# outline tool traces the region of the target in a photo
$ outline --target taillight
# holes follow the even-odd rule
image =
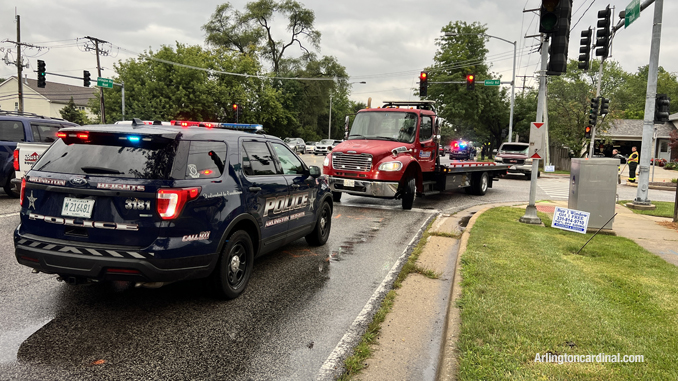
[[[15,171],[18,171],[19,169],[19,150],[17,149],[15,149],[13,153],[13,166]]]
[[[57,135],[58,138],[65,138],[67,137],[67,133],[63,132],[58,132]]]
[[[26,177],[22,178],[20,194],[20,205],[23,206],[23,201],[25,193],[26,179],[24,178]]]
[[[186,202],[194,199],[198,197],[202,187],[194,187],[192,188],[163,188],[158,190],[157,197],[157,211],[162,219],[173,219],[179,216]]]

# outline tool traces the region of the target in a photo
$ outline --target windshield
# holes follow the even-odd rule
[[[501,146],[500,151],[503,153],[514,153],[527,154],[529,147],[524,145],[509,144],[505,144]]]
[[[404,112],[362,112],[357,115],[353,123],[348,139],[366,139],[389,140],[410,143],[414,142],[416,134],[418,116],[414,113]]]
[[[323,139],[317,144],[324,145],[330,145],[334,143],[334,140],[332,139]]]

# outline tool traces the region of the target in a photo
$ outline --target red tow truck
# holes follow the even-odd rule
[[[498,177],[507,173],[508,165],[494,163],[454,162],[444,166],[440,162],[440,120],[437,116],[433,101],[388,101],[380,108],[363,109],[358,112],[350,129],[346,118],[346,140],[332,149],[331,154],[327,155],[323,164],[323,173],[328,176],[333,195],[334,201],[339,202],[343,193],[373,197],[402,199],[402,209],[411,209],[416,196],[436,194],[448,190],[464,188],[468,194],[484,195]]]

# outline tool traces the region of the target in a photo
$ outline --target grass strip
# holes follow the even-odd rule
[[[530,380],[659,380],[678,379],[678,276],[678,268],[653,255],[626,238],[597,235],[579,255],[574,254],[590,236],[551,228],[549,215],[538,213],[546,227],[518,223],[524,211],[505,207],[492,209],[480,215],[473,228],[465,254],[461,257],[462,295],[458,303],[461,313],[459,380],[500,380],[507,379]],[[559,355],[596,355],[600,354],[644,355],[644,363],[546,363],[534,361],[537,353]]]
[[[634,213],[654,216],[661,217],[672,218],[674,211],[674,202],[652,201],[652,204],[656,206],[656,210],[643,210],[631,209]],[[625,206],[627,202],[630,203],[634,201],[628,200],[618,201],[618,204]]]

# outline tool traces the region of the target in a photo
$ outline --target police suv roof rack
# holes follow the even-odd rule
[[[436,102],[432,100],[424,100],[422,101],[384,101],[382,108],[397,107],[415,107],[418,109],[428,110],[435,111],[434,106]]]
[[[37,118],[54,120],[61,121],[65,121],[65,120],[61,118],[49,117],[33,113],[27,112],[11,111],[7,110],[0,110],[0,116],[10,115],[13,116],[18,116],[33,117]]]

